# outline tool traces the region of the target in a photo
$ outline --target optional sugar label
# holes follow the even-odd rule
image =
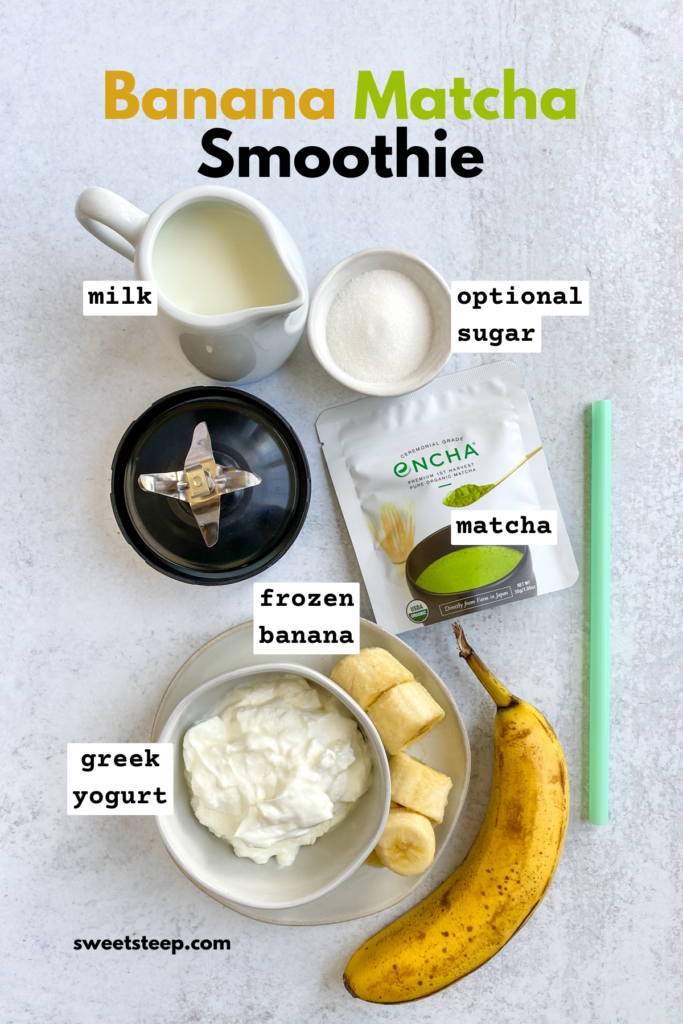
[[[360,583],[254,583],[254,654],[358,654],[360,621],[359,611]]]
[[[589,283],[585,281],[505,281],[452,281],[452,352],[457,353],[479,353],[500,354],[541,352],[542,317],[589,315]]]

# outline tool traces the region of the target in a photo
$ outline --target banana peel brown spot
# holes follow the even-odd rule
[[[501,823],[505,832],[515,839],[523,840],[525,837],[530,836],[532,831],[527,824],[527,816],[525,813],[524,803],[520,800],[516,800],[507,805],[501,817],[502,819]]]
[[[555,741],[557,741],[556,735],[552,728],[543,715],[542,715],[535,709],[533,709],[535,713],[537,720],[549,737]]]
[[[355,992],[345,972],[343,975],[343,983],[347,991],[355,998],[359,998]]]
[[[560,762],[560,782],[562,789],[564,795],[566,791],[566,785],[568,780],[567,771],[565,766],[563,762]]]
[[[524,739],[530,735],[532,731],[530,727],[529,728],[523,729],[517,731],[513,741],[518,742]]]

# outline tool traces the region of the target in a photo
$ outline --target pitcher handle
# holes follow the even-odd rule
[[[85,229],[105,244],[130,260],[134,260],[135,248],[149,216],[111,191],[100,187],[92,187],[84,190],[77,200],[75,209],[76,217]]]

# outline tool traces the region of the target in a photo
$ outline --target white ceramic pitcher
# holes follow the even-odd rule
[[[207,377],[226,382],[252,382],[267,376],[279,368],[291,354],[303,331],[308,311],[308,289],[303,261],[292,239],[281,223],[262,203],[235,189],[209,185],[187,189],[168,198],[149,216],[111,191],[97,187],[85,189],[76,202],[76,215],[80,223],[94,236],[133,262],[137,280],[154,280],[152,254],[160,229],[173,213],[190,204],[212,202],[232,204],[259,222],[291,285],[292,298],[284,303],[216,315],[203,315],[187,311],[174,304],[159,289],[157,329],[162,338],[178,343],[188,360]]]

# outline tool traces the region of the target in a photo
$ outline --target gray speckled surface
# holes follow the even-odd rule
[[[679,370],[681,202],[681,7],[672,1],[466,2],[174,3],[46,2],[5,6],[3,58],[2,251],[2,558],[0,568],[3,639],[2,948],[6,961],[2,1021],[14,1024],[175,1024],[409,1021],[670,1024],[681,1019],[681,813],[680,607],[681,375]],[[103,69],[131,69],[142,86],[336,88],[336,120],[234,123],[235,142],[369,146],[377,127],[352,118],[356,70],[405,68],[410,88],[443,86],[460,73],[476,87],[501,84],[502,68],[513,64],[521,85],[577,87],[577,121],[447,122],[449,145],[471,143],[483,149],[486,170],[475,181],[421,179],[228,179],[265,202],[284,220],[302,249],[313,287],[335,261],[360,248],[384,243],[417,252],[449,278],[582,278],[590,274],[592,316],[547,322],[543,354],[519,357],[577,559],[584,561],[584,407],[596,396],[614,401],[614,540],[612,820],[608,828],[592,828],[582,816],[585,630],[582,586],[469,619],[471,640],[502,678],[548,714],[567,753],[574,798],[565,853],[549,895],[529,925],[485,968],[428,1001],[389,1010],[352,1002],[339,981],[346,958],[368,933],[394,916],[318,929],[276,929],[234,915],[195,889],[167,858],[151,818],[67,818],[64,809],[65,747],[68,741],[144,741],[168,678],[199,644],[250,614],[251,585],[202,590],[177,584],[148,569],[119,536],[109,506],[109,463],[122,431],[152,400],[201,379],[181,355],[157,342],[150,321],[82,319],[81,280],[125,276],[126,264],[76,225],[72,203],[85,185],[108,186],[148,211],[174,191],[200,182],[202,122],[104,121]],[[318,455],[313,423],[318,411],[353,397],[325,376],[303,342],[281,372],[249,389],[279,408],[299,432],[311,456],[314,497],[303,535],[269,578],[358,579],[358,568]],[[456,660],[447,624],[409,637],[450,683],[470,731],[473,753],[472,787],[449,867],[465,853],[484,813],[491,771],[491,705]],[[231,953],[73,952],[74,938],[133,934],[160,937],[230,937]],[[36,468],[50,485],[64,479],[80,459],[78,496],[37,497]],[[433,123],[412,121],[410,140],[431,144]]]

